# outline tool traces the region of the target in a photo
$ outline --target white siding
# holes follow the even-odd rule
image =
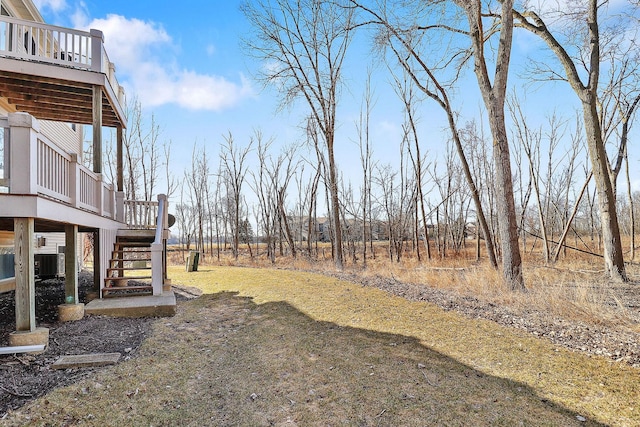
[[[104,288],[104,280],[106,276],[106,270],[109,265],[109,261],[111,257],[115,242],[116,242],[117,230],[112,230],[100,229],[99,234],[100,265],[100,269],[99,273],[100,277],[100,289]]]
[[[75,153],[81,155],[82,151],[80,132],[73,130],[69,124],[42,120],[40,122],[39,120],[41,133],[45,135],[45,136],[59,147],[69,153]],[[80,129],[82,126],[76,126],[76,129]]]
[[[60,253],[59,247],[64,247],[66,242],[65,233],[36,233],[36,238],[40,236],[45,238],[45,245],[40,247],[37,246],[37,239],[34,245],[34,254],[55,254]],[[83,255],[84,245],[84,233],[78,233],[78,237],[76,242],[77,254],[77,264],[80,270],[84,267]]]
[[[65,237],[64,233],[35,233],[36,242],[34,242],[34,254],[58,254],[58,246],[65,246]],[[39,237],[45,238],[45,246],[38,246],[37,239]]]

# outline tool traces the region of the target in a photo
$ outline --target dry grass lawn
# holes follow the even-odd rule
[[[640,371],[602,358],[593,358],[554,347],[551,343],[483,320],[471,320],[426,303],[412,302],[369,288],[317,274],[280,270],[206,266],[191,274],[177,267],[169,271],[174,283],[203,289],[203,297],[181,304],[175,318],[158,320],[136,359],[103,370],[80,383],[53,392],[8,417],[7,425],[232,426],[335,426],[516,425],[640,425]]]

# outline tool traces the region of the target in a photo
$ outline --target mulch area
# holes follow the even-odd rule
[[[49,367],[62,355],[101,353],[122,353],[121,361],[134,357],[139,346],[147,335],[153,319],[133,319],[98,316],[86,316],[80,321],[65,323],[58,322],[57,306],[64,303],[64,281],[51,279],[36,283],[36,322],[38,326],[49,328],[50,336],[48,349],[42,354],[0,355],[0,421],[5,417],[8,410],[18,408],[31,400],[44,395],[53,388],[70,384],[90,375],[96,368],[90,368],[57,370]],[[15,330],[14,292],[0,294],[0,346],[8,346],[8,335]],[[92,275],[88,273],[81,273],[79,279],[79,298],[81,302],[87,302],[86,295],[92,288]]]

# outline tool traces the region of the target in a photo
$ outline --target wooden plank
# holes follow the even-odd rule
[[[95,353],[97,354],[73,355],[68,355],[62,356],[51,365],[51,369],[87,368],[103,366],[116,364],[122,355],[119,353]]]
[[[3,293],[15,290],[15,277],[10,277],[12,278],[8,278],[0,280],[0,293]]]
[[[132,280],[140,280],[151,279],[151,276],[130,276],[120,277],[116,276],[114,277],[105,277],[104,281],[106,282],[111,281]]]
[[[71,304],[75,304],[79,302],[78,295],[78,280],[77,255],[78,225],[67,224],[65,227],[65,302]]]
[[[14,218],[15,248],[15,274],[16,284],[15,301],[16,323],[16,331],[34,331],[36,326],[35,317],[35,284],[34,261],[34,218]]]
[[[103,124],[102,97],[102,90],[100,86],[94,84],[93,89],[93,129],[92,133],[93,137],[93,173],[102,173],[102,128]]]
[[[117,135],[116,144],[117,142],[116,151],[116,176],[117,186],[116,188],[118,192],[124,191],[123,164],[123,127],[118,125],[117,130]]]
[[[129,291],[146,290],[150,290],[152,289],[152,285],[143,285],[135,286],[131,286],[111,287],[107,287],[103,288],[103,292]]]

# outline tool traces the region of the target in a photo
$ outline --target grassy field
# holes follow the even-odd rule
[[[199,272],[187,273],[179,266],[170,271],[174,284],[198,287],[205,293],[201,298],[182,303],[175,318],[159,319],[136,358],[104,370],[75,385],[57,390],[9,416],[8,425],[100,425],[121,426],[144,425],[281,426],[374,425],[394,426],[455,425],[603,425],[640,426],[640,412],[637,401],[640,391],[639,370],[600,358],[592,358],[558,348],[549,343],[487,321],[468,319],[425,303],[411,302],[370,288],[316,274],[282,270],[202,266]]]

